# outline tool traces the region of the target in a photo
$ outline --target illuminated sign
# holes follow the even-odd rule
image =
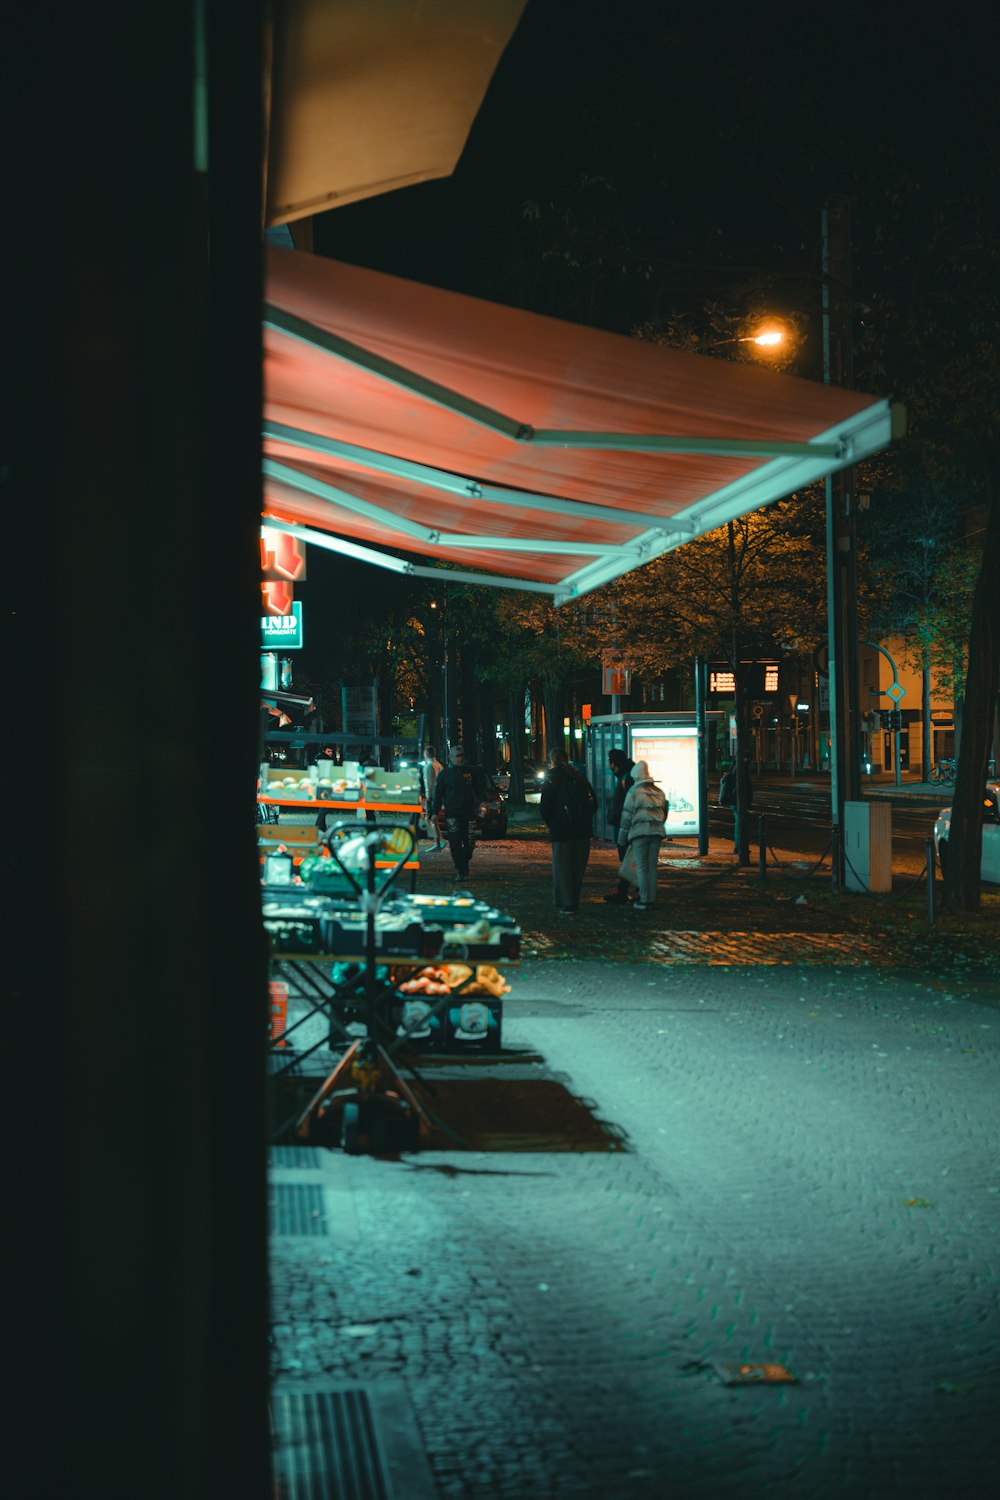
[[[268,615],[282,616],[291,614],[294,595],[292,583],[281,580],[273,580],[261,582],[261,606],[263,614]]]
[[[288,533],[262,526],[260,544],[262,579],[269,581],[279,581],[300,582],[306,579],[306,543]]]
[[[669,803],[666,824],[667,834],[671,836],[692,837],[699,833],[697,735],[693,726],[666,727],[639,731],[633,728],[629,753],[634,760],[646,759],[652,777],[661,787]]]
[[[604,665],[603,670],[603,694],[611,696],[629,696],[631,672],[626,669]]]
[[[754,697],[769,696],[777,694],[779,686],[779,663],[745,663],[747,669],[744,675],[744,691]],[[709,668],[708,681],[709,694],[721,696],[734,696],[736,689],[735,674],[730,667]]]
[[[303,642],[302,607],[301,602],[294,602],[291,607],[291,612],[284,615],[262,615],[261,620],[261,643],[264,648],[301,649]]]

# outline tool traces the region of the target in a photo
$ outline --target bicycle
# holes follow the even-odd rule
[[[931,779],[932,783],[949,784],[954,784],[956,771],[956,765],[954,759],[942,758],[935,763],[931,773]]]

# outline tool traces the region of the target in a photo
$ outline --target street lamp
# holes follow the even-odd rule
[[[763,351],[773,351],[782,347],[788,339],[787,330],[781,325],[774,322],[768,322],[753,333],[715,341],[709,347],[715,347],[739,343],[752,344]]]
[[[750,342],[762,347],[775,347],[782,344],[785,338],[785,331],[780,328],[771,328],[760,331],[756,334],[742,338],[740,342]]]

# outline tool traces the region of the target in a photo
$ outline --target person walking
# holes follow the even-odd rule
[[[450,747],[449,765],[437,775],[431,806],[432,817],[443,819],[450,850],[455,867],[454,881],[468,879],[474,847],[472,824],[485,788],[485,781],[478,767],[466,764],[463,746]]]
[[[643,759],[634,763],[631,773],[632,784],[624,800],[618,842],[618,852],[627,871],[626,858],[631,853],[635,867],[634,883],[638,886],[638,897],[633,904],[633,910],[646,911],[655,903],[657,883],[657,862],[660,845],[664,837],[668,805],[664,792],[650,775],[648,765]]]
[[[632,783],[632,771],[634,763],[623,749],[611,749],[608,754],[608,765],[615,779],[615,790],[607,810],[607,823],[611,830],[612,842],[617,846],[619,842],[619,830],[625,798]],[[615,888],[604,897],[605,901],[611,903],[627,903],[629,899],[629,882],[619,876]]]
[[[432,825],[435,842],[433,847],[435,852],[443,850],[445,845],[441,838],[439,824],[431,819],[431,810],[436,782],[444,767],[437,759],[434,745],[428,744],[424,746],[424,756],[420,763],[420,770],[423,782],[425,815],[428,835],[430,838]]]
[[[593,821],[597,806],[597,798],[586,776],[571,765],[565,750],[557,749],[550,754],[550,772],[544,780],[540,800],[541,817],[549,828],[551,839],[554,901],[561,916],[578,913],[584,874],[589,860]]]

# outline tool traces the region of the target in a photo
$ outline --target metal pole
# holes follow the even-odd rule
[[[845,797],[850,800],[858,800],[861,795],[861,738],[859,676],[859,648],[857,606],[857,535],[853,467],[842,471],[839,477],[843,500],[843,515],[840,538],[841,587],[842,591],[843,659],[846,700],[844,704],[845,746]]]
[[[450,724],[448,663],[448,646],[447,591],[445,588],[443,597],[442,616],[443,648],[444,658],[443,662],[444,716],[445,762],[448,763],[447,751],[450,747]]]
[[[767,848],[766,835],[766,815],[762,813],[759,817],[759,878],[762,884],[766,878],[766,852]]]
[[[925,862],[927,874],[927,919],[929,924],[933,925],[935,921],[935,875],[936,869],[934,843],[932,838],[927,838],[925,845]]]
[[[700,856],[707,855],[709,847],[708,819],[707,740],[706,706],[707,666],[702,657],[697,656],[694,663],[695,679],[695,701],[698,784],[698,851]]]
[[[828,624],[828,661],[829,733],[832,839],[832,887],[834,894],[838,894],[841,875],[840,864],[839,831],[842,821],[842,805],[840,776],[838,677],[839,644],[837,625],[838,618],[836,578],[836,537],[835,533],[832,477],[825,477],[825,502],[826,522],[825,531],[827,574],[826,581]],[[825,384],[831,384],[831,354],[828,209],[825,204],[821,210],[822,276],[822,323],[823,379]]]
[[[901,784],[900,759],[900,747],[901,731],[897,729],[893,731],[894,749],[895,786],[898,788]]]

